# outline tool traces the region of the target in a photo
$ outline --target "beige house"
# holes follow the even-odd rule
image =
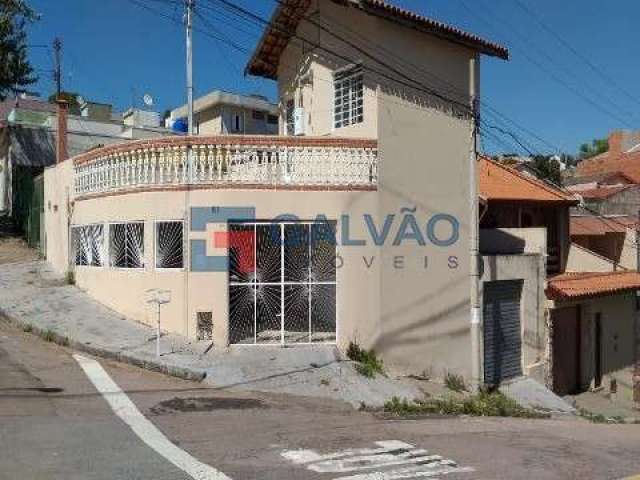
[[[278,110],[277,106],[269,102],[267,98],[259,95],[242,95],[221,91],[214,91],[194,100],[194,134],[199,135],[274,135],[278,133]],[[186,119],[188,106],[184,105],[172,111],[167,123],[173,124],[180,119]]]
[[[102,148],[75,157],[45,171],[47,258],[61,273],[74,269],[77,286],[130,319],[153,324],[156,316],[148,297],[161,293],[171,300],[163,307],[162,328],[198,339],[212,339],[217,348],[329,343],[345,349],[351,341],[376,350],[391,371],[440,375],[448,371],[481,381],[476,360],[482,347],[472,341],[470,237],[474,222],[470,206],[477,203],[474,113],[478,98],[481,54],[507,59],[507,50],[472,34],[378,1],[284,0],[277,8],[246,70],[278,82],[281,136],[219,135],[218,121],[200,121],[200,136],[147,140]],[[349,32],[348,42],[336,32]]]
[[[484,159],[480,169],[480,190],[482,203],[480,248],[483,255],[483,314],[485,363],[485,383],[492,375],[498,382],[524,373],[538,379],[560,394],[576,393],[591,388],[609,387],[609,379],[616,378],[621,388],[628,384],[625,394],[631,397],[632,371],[639,351],[636,330],[639,320],[636,295],[640,287],[640,274],[621,267],[618,263],[584,247],[586,236],[577,234],[593,234],[596,227],[603,233],[614,224],[614,219],[570,217],[568,211],[578,203],[577,198],[540,181],[521,174],[503,165]],[[620,238],[624,238],[625,227],[622,221],[615,224]]]

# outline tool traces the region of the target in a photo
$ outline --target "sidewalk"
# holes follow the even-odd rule
[[[44,261],[19,261],[15,263],[0,263],[0,316],[42,337],[100,357],[113,359],[186,379],[197,380],[222,389],[232,388],[328,398],[345,401],[356,407],[364,403],[368,406],[380,406],[394,396],[412,399],[422,395],[418,387],[379,376],[374,379],[368,379],[357,373],[350,362],[341,361],[337,349],[330,346],[296,347],[291,348],[271,347],[259,348],[235,347],[221,351],[214,348],[207,352],[211,342],[195,342],[173,333],[161,336],[162,354],[158,360],[155,354],[155,329],[126,319],[95,301],[77,287],[65,284],[64,279],[56,276]],[[4,248],[4,242],[0,242],[0,254]]]

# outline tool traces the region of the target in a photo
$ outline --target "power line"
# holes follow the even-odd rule
[[[520,0],[515,0],[516,4],[531,18],[538,23],[541,27],[555,38],[579,59],[583,61],[586,65],[606,82],[629,98],[631,100],[640,105],[640,99],[631,94],[617,83],[614,78],[609,75],[602,69],[597,66],[587,57],[566,40],[554,29],[550,27],[534,12]]]

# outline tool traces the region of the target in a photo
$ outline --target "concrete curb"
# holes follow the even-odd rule
[[[31,333],[39,337],[43,340],[86,353],[90,355],[131,365],[151,371],[190,381],[201,382],[206,378],[206,372],[202,370],[175,366],[155,360],[142,358],[129,354],[100,347],[89,345],[60,334],[50,329],[44,329],[11,315],[7,314],[4,310],[0,308],[0,320],[4,321],[19,328],[26,333]]]

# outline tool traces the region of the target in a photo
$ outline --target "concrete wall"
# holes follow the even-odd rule
[[[545,319],[545,300],[544,285],[546,276],[544,255],[538,254],[504,255],[482,255],[482,287],[484,282],[506,280],[523,280],[523,286],[521,302],[522,361],[523,372],[545,384],[548,373],[545,352],[549,337],[549,333]]]
[[[597,254],[573,242],[570,249],[566,269],[567,272],[610,272],[618,270],[617,263],[607,258]]]
[[[593,386],[595,370],[595,354],[597,346],[595,344],[595,320],[597,312],[601,314],[602,336],[602,365],[604,374],[603,385],[608,388],[608,377],[613,375],[633,365],[634,361],[635,337],[635,324],[638,314],[635,308],[635,299],[633,293],[624,295],[614,295],[584,302],[582,310],[582,334],[581,371],[582,375],[581,382],[584,387]]]
[[[71,176],[71,160],[52,168],[45,171],[45,199],[47,242],[47,259],[61,275],[70,269],[68,227],[100,223],[142,221],[145,226],[144,247],[145,269],[121,269],[109,267],[75,267],[76,284],[99,301],[130,319],[153,325],[156,318],[154,309],[146,303],[148,289],[157,288],[171,290],[172,302],[162,308],[162,328],[191,337],[196,336],[196,312],[213,311],[214,341],[218,346],[226,345],[228,334],[228,272],[189,272],[185,270],[159,270],[155,268],[155,221],[185,220],[188,207],[256,207],[256,218],[264,220],[287,214],[294,214],[302,220],[313,220],[321,215],[338,222],[338,237],[343,236],[341,215],[349,215],[349,238],[368,239],[364,213],[377,218],[377,191],[322,191],[222,190],[210,189],[187,192],[175,191],[144,192],[72,201],[67,201]],[[379,284],[381,264],[380,249],[369,241],[364,245],[338,245],[337,298],[338,343],[344,349],[351,341],[357,341],[368,347],[372,345],[380,330]],[[213,249],[213,225],[209,225],[207,232],[192,232],[187,234],[187,240],[206,240],[208,255],[226,255],[226,249]],[[189,257],[185,252],[185,265]]]
[[[480,234],[480,252],[488,254],[498,254],[537,253],[546,252],[547,233],[545,228],[498,228],[494,229],[481,229]]]
[[[292,99],[306,110],[307,134],[315,136],[371,137],[379,140],[379,210],[381,218],[391,214],[399,219],[411,212],[422,226],[435,215],[444,214],[454,216],[459,226],[458,241],[448,247],[437,246],[430,242],[423,246],[406,243],[400,246],[386,245],[382,248],[381,290],[378,294],[382,305],[381,328],[374,338],[363,339],[365,345],[372,345],[389,366],[407,372],[421,373],[426,370],[441,375],[445,370],[471,377],[469,280],[470,260],[468,243],[470,218],[469,156],[472,146],[472,122],[466,114],[420,89],[413,90],[371,71],[385,68],[334,37],[303,20],[298,31],[299,35],[322,45],[323,49],[313,49],[292,40],[283,55],[278,68],[278,85],[281,102],[281,134],[284,130],[284,109],[287,100]],[[479,90],[479,57],[472,50],[329,1],[322,1],[314,5],[314,18],[321,23],[335,25],[335,31],[349,30],[358,25],[358,37],[353,42],[370,51],[373,43],[386,49],[385,60],[414,80],[430,85],[435,75],[448,85],[448,95],[466,107]],[[334,104],[333,72],[350,64],[350,59],[364,64],[364,122],[336,129],[333,122]],[[407,68],[406,63],[420,66],[426,73],[416,73],[416,69]],[[446,223],[442,223],[439,236],[448,236]],[[338,53],[349,60],[328,53],[324,49]],[[395,78],[399,75],[386,72]]]

